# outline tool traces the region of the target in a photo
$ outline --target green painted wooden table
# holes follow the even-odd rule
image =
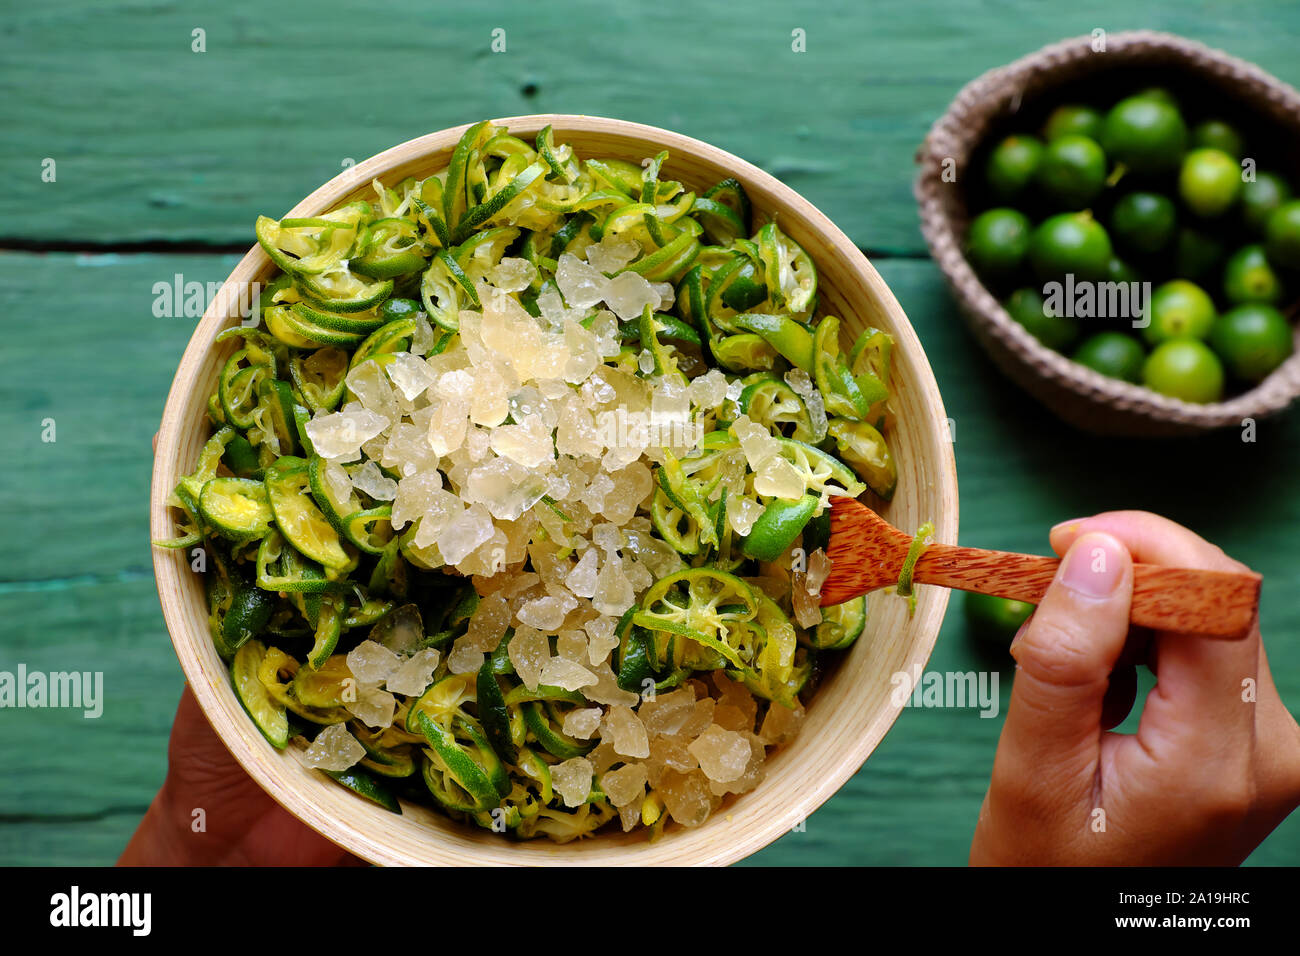
[[[870,255],[919,330],[955,425],[965,544],[1042,552],[1052,522],[1110,507],[1146,507],[1185,522],[1265,574],[1262,621],[1277,684],[1293,711],[1300,707],[1300,544],[1292,533],[1300,519],[1300,413],[1262,424],[1253,445],[1231,434],[1172,444],[1091,439],[1062,426],[1000,377],[965,332],[920,239],[910,189],[913,151],[933,119],[968,78],[1062,36],[1145,27],[1181,32],[1249,59],[1295,84],[1300,9],[1285,0],[1251,4],[1179,0],[1136,8],[1132,4],[922,1],[722,4],[577,0],[564,5],[391,3],[361,12],[339,2],[156,4],[61,0],[6,11],[0,21],[0,178],[0,437],[8,457],[0,475],[0,669],[103,671],[106,701],[98,721],[64,710],[0,710],[0,864],[107,863],[115,859],[165,773],[165,741],[182,680],[157,605],[146,529],[151,441],[171,377],[195,318],[154,316],[155,282],[222,280],[248,244],[256,214],[278,215],[345,164],[422,133],[484,117],[543,111],[598,113],[673,128],[721,146],[775,173],[825,211]],[[749,861],[770,864],[962,864],[1002,723],[968,710],[907,710],[864,768],[798,832],[789,834]],[[929,666],[940,671],[1001,668],[1003,706],[1010,686],[1009,658],[984,654],[950,614]],[[1300,864],[1300,815],[1263,843],[1252,863]],[[806,53],[792,51],[794,30],[805,30]],[[495,29],[504,29],[505,52],[490,50]]]

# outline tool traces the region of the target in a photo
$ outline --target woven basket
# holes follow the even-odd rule
[[[1255,66],[1193,41],[1165,33],[1139,31],[1107,35],[1104,52],[1094,52],[1094,37],[1071,38],[1048,46],[1006,66],[989,71],[966,85],[928,134],[916,157],[920,168],[915,187],[924,237],[976,336],[999,367],[1059,417],[1084,430],[1100,434],[1139,436],[1183,435],[1232,426],[1280,412],[1300,393],[1300,333],[1296,353],[1259,385],[1224,402],[1198,405],[1162,396],[1145,388],[1101,375],[1042,345],[1007,313],[977,277],[961,251],[969,220],[964,185],[979,147],[1022,115],[1069,87],[1115,85],[1117,91],[1157,83],[1217,100],[1232,109],[1231,118],[1248,129],[1268,129],[1268,141],[1293,175],[1300,136],[1300,92]]]

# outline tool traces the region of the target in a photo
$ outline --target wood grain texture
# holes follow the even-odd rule
[[[121,807],[98,816],[87,817],[34,819],[24,816],[0,821],[0,859],[8,866],[62,866],[111,865],[120,855],[124,844],[145,811],[145,804],[138,807]]]
[[[166,744],[183,679],[167,639],[151,574],[91,583],[0,584],[0,670],[13,674],[21,663],[29,673],[72,670],[102,674],[102,714],[87,718],[84,709],[6,709],[0,712],[0,765],[6,769],[0,792],[0,823],[56,826],[61,822],[117,817],[121,846],[162,781],[166,766]],[[117,856],[86,856],[71,838],[51,862],[111,862]],[[11,863],[4,829],[0,829],[0,862]]]
[[[757,0],[738,8],[669,0],[654,5],[655,23],[678,23],[647,69],[642,6],[597,0],[572,0],[560,13],[545,4],[441,4],[396,0],[377,13],[344,3],[289,0],[276,4],[273,18],[254,0],[202,5],[65,1],[7,9],[0,37],[0,101],[7,134],[0,143],[0,236],[30,241],[245,243],[256,214],[278,215],[343,166],[417,135],[484,117],[547,111],[609,115],[677,130],[733,152],[776,175],[828,214],[862,247],[906,255],[924,254],[908,186],[914,152],[929,125],[970,77],[1064,36],[1145,26],[1186,33],[1294,80],[1295,6],[1286,0],[1252,3],[1249,15],[1213,0],[1134,6],[1093,0],[1066,5],[1020,0],[975,4],[946,0],[831,0],[808,6]],[[41,182],[41,161],[57,160],[58,183]],[[506,29],[506,52],[489,50],[494,28]],[[191,32],[206,30],[206,53],[191,52]],[[792,30],[805,30],[807,53],[792,52]],[[75,225],[48,213],[52,203],[75,212]]]
[[[394,0],[379,17],[330,0],[288,0],[270,21],[264,5],[238,0],[210,7],[68,0],[7,10],[0,33],[0,172],[0,246],[79,249],[175,242],[248,248],[257,213],[277,215],[341,165],[432,129],[481,117],[546,109],[614,115],[676,129],[723,147],[775,174],[823,210],[872,256],[921,338],[953,423],[963,508],[961,540],[1012,551],[1046,551],[1046,529],[1060,520],[1118,507],[1153,509],[1185,524],[1264,574],[1260,624],[1281,699],[1300,713],[1300,572],[1299,413],[1261,424],[1253,443],[1231,433],[1177,443],[1096,439],[1065,427],[1001,377],[965,330],[936,269],[925,260],[910,188],[913,153],[929,125],[970,77],[1066,35],[1141,27],[1175,30],[1256,62],[1288,82],[1300,82],[1294,52],[1300,9],[1288,0],[1229,5],[1217,0],[1053,4],[1016,0],[977,5],[951,0],[831,1],[803,11],[772,0],[715,10],[669,0],[655,9],[692,20],[662,52],[662,68],[629,80],[624,66],[642,56],[640,25],[608,2],[576,0],[566,18],[541,5],[497,18],[470,8]],[[147,450],[167,386],[195,320],[153,318],[149,286],[178,272],[204,282],[229,275],[232,257],[123,254],[96,256],[0,254],[5,343],[0,352],[0,440],[8,453],[0,482],[6,544],[0,552],[0,670],[24,661],[104,663],[111,698],[94,734],[56,712],[1,711],[0,864],[111,864],[159,784],[181,676],[162,621],[148,563]],[[930,671],[999,673],[1001,710],[986,720],[970,709],[906,709],[860,770],[805,823],[744,861],[744,865],[964,864],[1014,676],[1011,658],[971,640],[956,595],[929,663]],[[1251,855],[1251,865],[1300,865],[1300,814],[1294,814]],[[806,27],[810,51],[800,59],[785,55],[792,26]],[[486,51],[492,26],[509,27],[510,51],[494,58]],[[41,447],[40,416],[55,409],[60,444]],[[1119,730],[1133,732],[1152,679],[1142,670],[1138,705]],[[190,30],[206,27],[209,53],[190,53]],[[58,183],[40,182],[42,158],[58,158]],[[904,600],[884,593],[871,599],[872,612]],[[55,721],[57,747],[33,745]],[[778,57],[762,58],[774,36]],[[128,362],[102,361],[127,349]]]
[[[380,864],[586,865],[719,864],[732,862],[758,850],[812,812],[859,768],[903,709],[892,693],[891,675],[924,667],[942,620],[948,592],[931,590],[910,615],[894,603],[869,620],[866,634],[820,684],[799,737],[769,758],[764,782],[695,829],[680,829],[651,844],[639,833],[600,832],[585,842],[557,846],[542,840],[513,845],[482,829],[461,827],[441,814],[410,804],[397,819],[305,768],[292,754],[275,752],[247,717],[229,685],[228,673],[211,644],[202,585],[183,555],[157,548],[153,559],[163,610],[182,667],[204,712],[233,755],[273,798],[322,834],[361,857]],[[898,302],[870,263],[821,212],[769,175],[719,149],[666,130],[595,117],[545,114],[498,120],[513,133],[529,140],[547,125],[580,155],[602,155],[636,161],[666,148],[671,152],[662,172],[698,191],[728,176],[742,181],[759,222],[779,217],[782,229],[805,249],[818,266],[820,308],[841,318],[843,336],[850,342],[869,325],[894,335],[893,370],[898,425],[891,432],[892,451],[908,468],[888,511],[903,523],[933,520],[939,539],[955,539],[958,516],[955,467],[944,424],[946,414],[925,355]],[[270,278],[273,266],[258,246],[240,261],[202,319],[181,360],[163,413],[151,493],[151,532],[156,540],[176,534],[166,501],[180,476],[190,471],[208,432],[205,407],[229,348],[214,348],[215,335],[238,321],[237,291]],[[348,170],[295,205],[290,216],[313,216],[370,191],[373,178],[392,184],[408,176],[424,177],[444,168],[465,127],[458,127],[396,146]]]
[[[1257,616],[1261,581],[1260,575],[1159,566],[1137,563],[1132,566],[1133,579],[1130,621],[1137,626],[1196,635],[1238,639],[1246,637]],[[1006,597],[1035,604],[1039,603],[1054,579],[1061,562],[1058,558],[940,545],[927,548],[915,564],[914,582]]]
[[[1161,630],[1225,638],[1244,638],[1257,619],[1261,577],[1256,573],[1239,573],[1133,564],[1130,621],[1136,625]],[[821,588],[821,605],[834,605],[899,582],[914,539],[891,525],[861,502],[842,497],[833,500],[830,543],[827,548],[832,570]],[[998,596],[1038,605],[1057,574],[1060,558],[933,543],[925,545],[914,563],[911,582]]]
[[[213,282],[223,280],[237,259],[229,256],[136,256],[0,253],[0,311],[10,330],[21,324],[21,334],[10,334],[0,350],[0,432],[8,455],[0,472],[0,526],[18,529],[39,548],[0,548],[0,581],[101,580],[126,572],[147,576],[152,570],[143,508],[152,462],[150,441],[159,424],[165,392],[197,318],[154,315],[154,283]],[[53,442],[43,440],[47,419],[54,421]]]

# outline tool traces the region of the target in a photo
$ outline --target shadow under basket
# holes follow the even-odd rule
[[[1043,48],[1008,65],[988,71],[965,86],[930,131],[918,151],[915,190],[924,237],[975,336],[1000,369],[1064,421],[1095,434],[1148,437],[1186,435],[1235,426],[1283,411],[1300,392],[1300,333],[1296,352],[1259,384],[1225,401],[1199,405],[1167,397],[1144,387],[1102,375],[1045,346],[1013,319],[977,276],[962,251],[970,216],[965,185],[983,146],[998,134],[1011,132],[1075,89],[1081,98],[1093,99],[1099,90],[1125,91],[1158,84],[1195,95],[1196,103],[1217,103],[1247,130],[1267,130],[1269,151],[1285,171],[1293,169],[1300,146],[1300,92],[1254,65],[1180,36],[1146,30],[1107,35],[1104,52],[1095,51],[1093,36],[1071,38]]]

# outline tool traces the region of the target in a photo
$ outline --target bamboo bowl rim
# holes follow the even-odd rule
[[[1300,393],[1300,329],[1296,330],[1297,351],[1258,385],[1216,403],[1196,404],[1161,395],[1145,387],[1104,376],[1045,346],[1015,321],[976,275],[962,249],[968,215],[964,185],[971,172],[970,163],[997,122],[1017,112],[1022,102],[1085,76],[1156,66],[1196,77],[1300,136],[1300,92],[1257,66],[1196,41],[1166,32],[1142,30],[1107,34],[1105,52],[1094,52],[1092,36],[1071,37],[1048,45],[1003,66],[993,68],[968,82],[930,129],[917,153],[918,171],[914,186],[923,234],[932,255],[976,337],[1001,369],[1060,417],[1087,431],[1128,435],[1179,435],[1241,425],[1244,419],[1269,416],[1283,411]],[[955,162],[956,183],[945,178],[945,171]]]
[[[726,864],[758,851],[810,814],[856,772],[901,712],[883,666],[919,673],[930,656],[948,600],[946,589],[921,587],[915,615],[907,620],[901,599],[887,604],[870,630],[834,669],[813,696],[803,728],[793,742],[769,753],[766,778],[752,792],[730,799],[701,826],[690,829],[674,826],[653,844],[640,833],[622,834],[615,823],[591,838],[559,846],[544,838],[515,843],[404,801],[400,817],[368,803],[266,742],[240,707],[207,631],[201,576],[191,571],[187,554],[154,547],[154,566],[164,618],[182,669],[210,723],[239,763],[285,809],[343,848],[377,865]],[[779,215],[798,241],[817,242],[819,272],[836,274],[845,292],[828,283],[825,298],[844,305],[842,319],[864,313],[895,336],[900,404],[915,403],[918,411],[893,431],[913,460],[902,459],[900,488],[892,505],[905,501],[917,511],[916,522],[934,520],[937,541],[956,543],[958,518],[955,464],[939,390],[920,343],[892,293],[867,259],[821,212],[769,174],[722,150],[674,132],[624,121],[582,115],[537,114],[492,120],[520,135],[552,125],[558,141],[601,144],[607,155],[652,155],[651,146],[670,151],[665,170],[689,183],[684,167],[735,176],[743,182],[756,209]],[[261,248],[254,244],[229,276],[199,322],[181,360],[165,405],[151,487],[151,533],[155,540],[174,534],[166,499],[179,477],[189,471],[207,434],[206,403],[216,376],[213,337],[239,321],[239,292],[251,282],[264,280],[274,268]],[[418,170],[439,170],[467,125],[431,133],[390,148],[340,173],[297,204],[287,215],[311,216],[368,190],[374,177],[392,183]],[[832,687],[843,700],[825,700]]]

